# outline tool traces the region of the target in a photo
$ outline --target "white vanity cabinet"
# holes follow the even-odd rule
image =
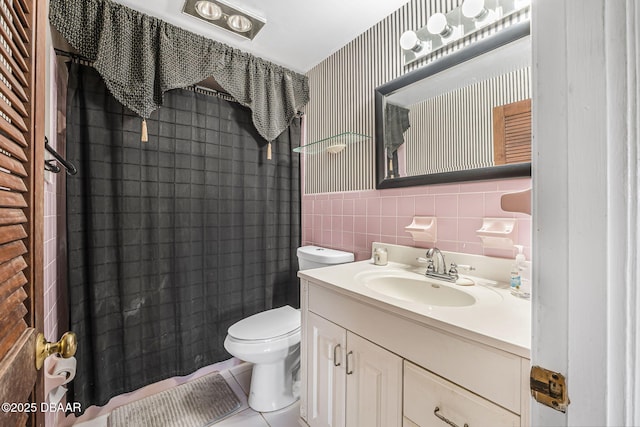
[[[445,418],[457,425],[528,426],[529,408],[528,378],[529,360],[484,340],[440,324],[430,325],[431,321],[388,305],[383,302],[366,298],[340,287],[303,278],[301,284],[302,342],[301,351],[301,425],[342,427],[379,426],[446,426]]]
[[[306,316],[305,332],[307,343],[303,351],[306,351],[306,390],[301,391],[306,394],[306,420],[310,427],[341,426],[353,427],[364,426],[401,426],[402,408],[402,359],[396,355],[309,311]]]

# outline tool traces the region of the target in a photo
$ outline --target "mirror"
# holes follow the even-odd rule
[[[427,65],[375,89],[376,151],[376,189],[442,183],[526,176],[531,176],[531,85],[530,81],[531,49],[529,22],[523,22],[512,26],[484,39],[473,43]]]

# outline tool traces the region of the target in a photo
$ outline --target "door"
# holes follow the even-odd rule
[[[595,425],[640,426],[640,300],[638,290],[640,264],[638,242],[640,238],[639,201],[640,167],[638,153],[640,129],[638,94],[640,70],[640,8],[638,1],[573,0],[564,2],[538,1],[532,6],[532,29],[534,58],[533,103],[534,156],[533,161],[533,255],[534,277],[532,297],[532,364],[565,374],[570,403],[565,414],[533,401],[531,407],[531,426]]]
[[[44,55],[46,2],[31,0],[0,0],[0,122],[0,402],[11,404],[0,411],[0,426],[43,425],[42,415],[34,411],[42,400],[42,379],[35,369],[35,340],[37,331],[42,330],[43,312],[42,300],[43,286],[43,223],[44,101],[45,68]]]
[[[374,427],[393,427],[402,425],[402,374],[403,370],[402,359],[396,355],[351,332],[347,332],[346,374],[347,378],[347,398],[346,402],[347,427],[369,426]]]
[[[339,326],[309,311],[307,317],[306,345],[308,370],[307,375],[307,423],[312,427],[343,427],[345,423],[345,399],[346,373],[344,359],[346,348],[346,330]]]

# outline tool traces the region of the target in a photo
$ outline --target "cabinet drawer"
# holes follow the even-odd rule
[[[490,426],[494,427],[509,426],[520,426],[520,417],[478,396],[411,363],[405,361],[404,370],[404,417],[421,427],[443,427],[447,425],[445,421],[438,418],[434,411],[438,408],[437,414],[448,419],[456,425],[462,427],[466,424],[470,426]],[[410,422],[404,424],[411,426]]]

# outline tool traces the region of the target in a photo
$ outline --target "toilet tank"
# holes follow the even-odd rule
[[[297,254],[300,270],[305,270],[352,262],[354,261],[354,255],[352,253],[315,246],[304,246],[297,249]]]

